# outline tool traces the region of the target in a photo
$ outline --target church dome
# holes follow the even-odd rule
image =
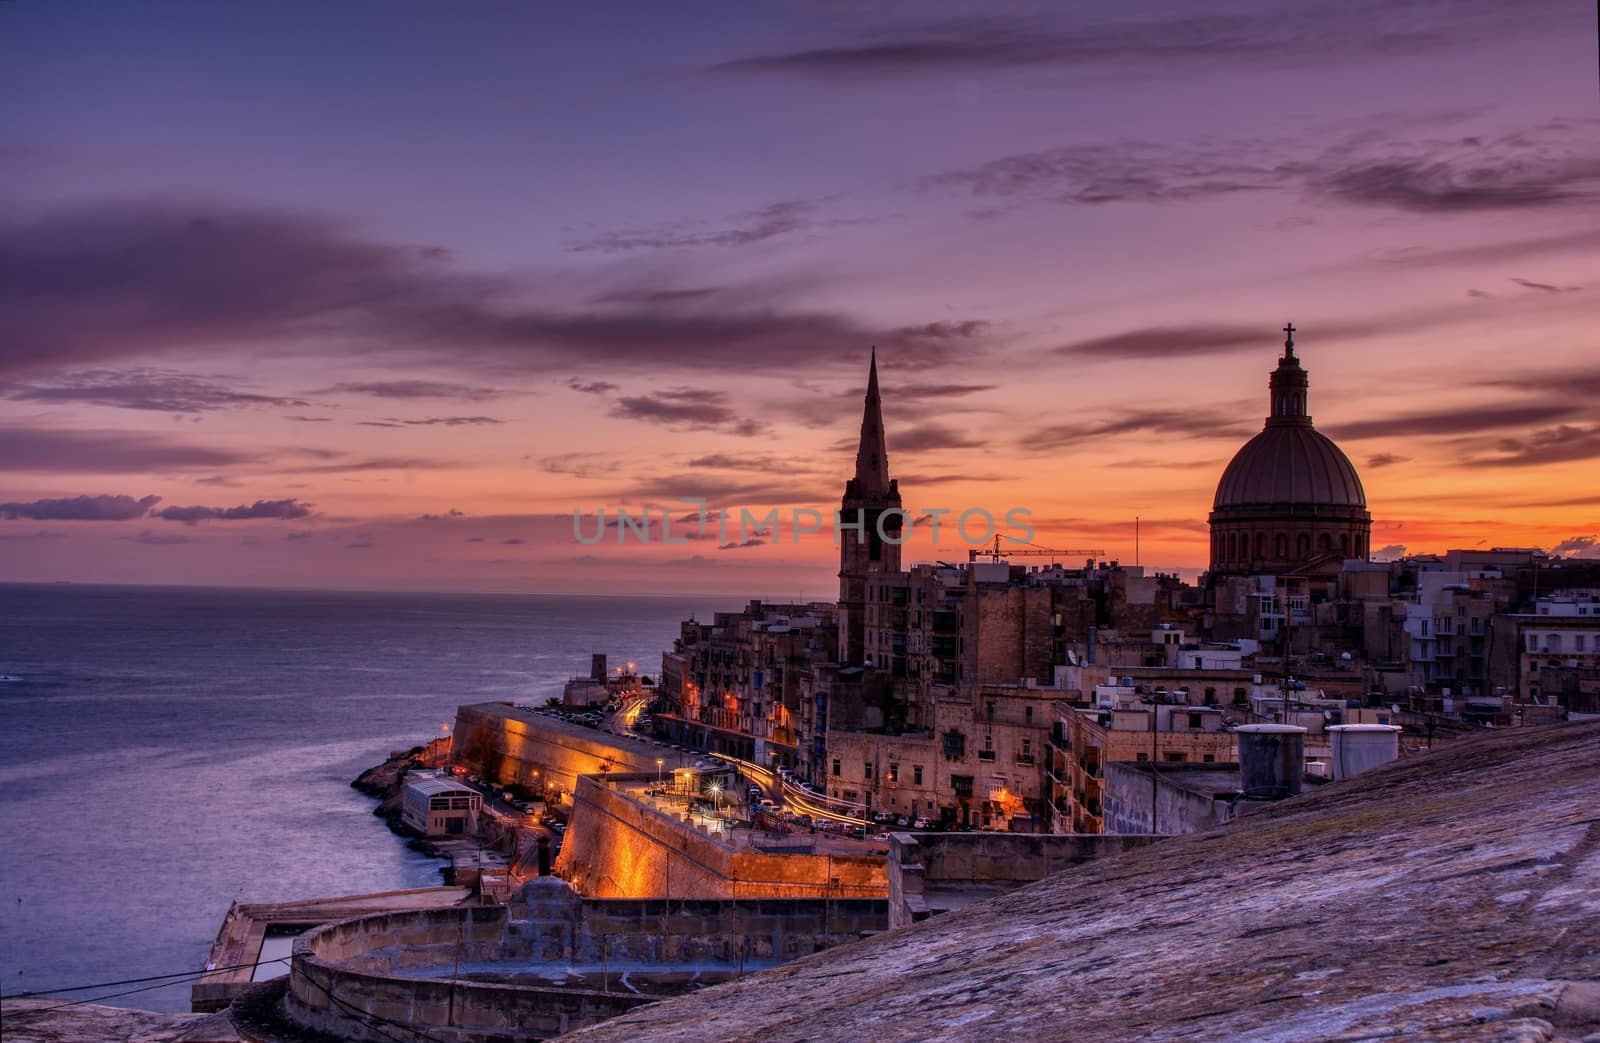
[[[1219,480],[1210,519],[1212,575],[1286,574],[1312,568],[1329,568],[1348,558],[1366,559],[1370,552],[1371,519],[1360,479],[1350,460],[1331,439],[1315,430],[1308,408],[1309,377],[1294,352],[1293,327],[1290,323],[1283,355],[1269,379],[1269,414],[1263,429],[1238,450]]]
[[[1333,441],[1308,425],[1270,425],[1247,442],[1235,455],[1218,482],[1214,508],[1272,504],[1366,506],[1363,487],[1352,463]]]

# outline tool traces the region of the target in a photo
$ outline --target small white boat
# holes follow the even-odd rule
[[[20,683],[25,680],[22,676],[11,674],[0,674],[0,683]]]

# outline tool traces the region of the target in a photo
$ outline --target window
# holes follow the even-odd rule
[[[1024,757],[1032,757],[1032,747],[1031,740],[1023,739],[1022,752]]]
[[[1194,713],[1189,713],[1189,726],[1191,729],[1198,730],[1203,728],[1204,718],[1204,714]]]
[[[918,786],[921,786],[923,782],[923,767],[920,765],[913,765],[913,783]]]
[[[1215,763],[1215,759],[1216,759],[1214,754],[1203,754],[1203,763]]]
[[[1169,752],[1165,754],[1165,760],[1174,763],[1183,763],[1186,759],[1186,755],[1181,752]]]
[[[1532,652],[1537,650],[1537,635],[1530,632],[1527,636],[1527,650]]]
[[[898,763],[892,763],[888,766],[887,781],[894,783],[898,781]]]
[[[832,775],[836,777],[841,776],[841,761],[835,758],[832,762]]]
[[[1024,713],[1025,719],[1025,723],[1030,724],[1033,722],[1033,706],[1027,706]],[[1580,643],[1579,649],[1583,648]]]
[[[863,762],[863,776],[865,779],[870,781],[873,777],[873,765],[869,762]]]
[[[1146,762],[1149,758],[1147,753],[1141,752],[1136,753],[1136,762]]]
[[[985,734],[984,741],[984,750],[987,752],[992,752],[993,748],[992,734]]]
[[[1586,649],[1586,635],[1582,634],[1578,634],[1574,636],[1574,650],[1577,652],[1584,652]]]

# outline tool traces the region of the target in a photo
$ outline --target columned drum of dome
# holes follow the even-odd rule
[[[1371,518],[1359,476],[1347,457],[1332,440],[1315,430],[1308,409],[1309,378],[1295,354],[1292,324],[1288,325],[1284,353],[1269,380],[1269,415],[1263,429],[1238,451],[1221,476],[1210,517],[1212,574],[1284,573],[1320,559],[1366,558],[1370,550]]]

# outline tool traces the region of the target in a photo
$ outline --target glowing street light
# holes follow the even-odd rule
[[[658,769],[658,789],[662,783],[664,760],[663,758],[656,758],[655,762]]]

